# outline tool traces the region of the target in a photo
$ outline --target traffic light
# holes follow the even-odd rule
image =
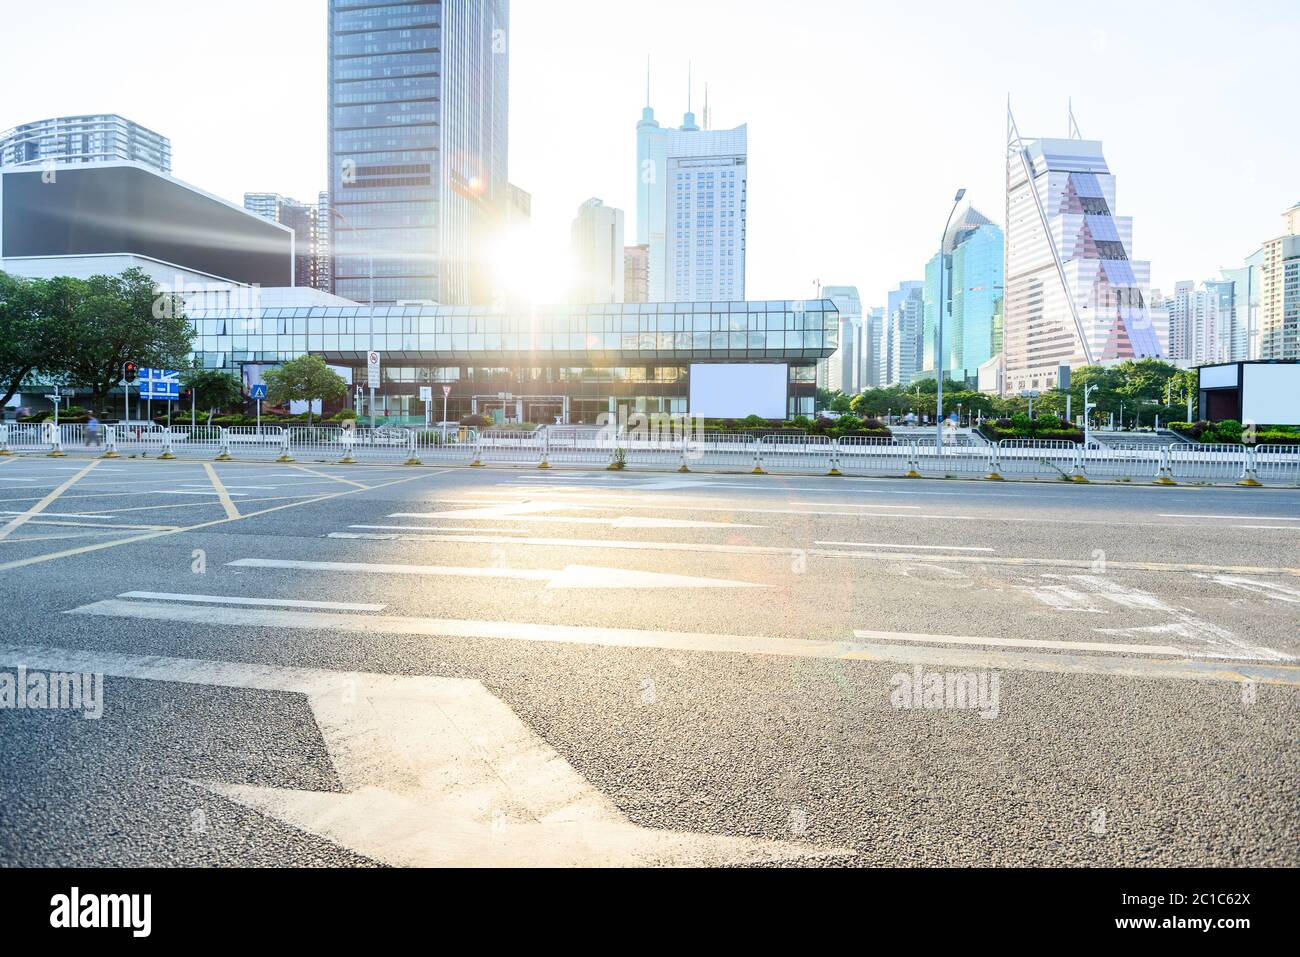
[[[181,393],[181,400],[182,404],[187,404],[191,403],[194,397],[194,389],[188,389]]]
[[[136,381],[138,374],[138,367],[136,363],[132,362],[126,362],[123,368],[123,376],[124,380],[127,384],[131,384]]]

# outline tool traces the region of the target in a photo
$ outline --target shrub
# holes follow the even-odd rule
[[[481,415],[468,415],[460,421],[460,425],[470,427],[483,429],[488,427],[493,424],[492,420],[485,416]]]

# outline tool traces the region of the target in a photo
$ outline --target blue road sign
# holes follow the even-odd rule
[[[138,379],[141,399],[156,399],[163,400],[179,398],[180,385],[179,380],[179,372],[174,370],[148,369],[140,369]]]
[[[260,384],[252,386],[250,395],[253,400],[261,401],[267,399],[267,386],[264,384]]]

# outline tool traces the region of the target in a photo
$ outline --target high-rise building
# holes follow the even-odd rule
[[[875,350],[875,383],[879,388],[899,384],[900,380],[896,376],[899,354],[899,334],[904,325],[899,315],[908,299],[916,295],[920,302],[919,308],[923,309],[923,281],[907,281],[900,283],[898,288],[889,293],[880,326],[879,337]]]
[[[649,297],[651,301],[744,300],[747,192],[747,129],[745,125],[729,130],[701,130],[688,106],[681,129],[660,127],[648,102],[638,126],[638,199],[637,244],[649,246]]]
[[[1264,243],[1260,259],[1261,297],[1259,325],[1260,333],[1260,359],[1300,359],[1300,202],[1284,213],[1284,235]]]
[[[47,119],[25,124],[0,134],[0,167],[21,166],[38,166],[50,163],[67,164],[132,161],[164,174],[171,173],[171,144],[168,138],[116,114],[95,114]]]
[[[944,349],[943,368],[946,376],[958,381],[976,381],[980,367],[1001,348],[995,332],[995,317],[1003,295],[1004,239],[1002,230],[974,207],[967,207],[951,226],[944,241],[942,269],[938,253],[927,263],[925,287],[924,370],[932,376],[936,366],[937,320],[940,311],[939,284],[943,280]]]
[[[493,239],[503,227],[509,203],[507,105],[509,65],[509,0],[421,0],[390,6],[363,5],[354,0],[329,0],[329,163],[334,292],[361,301],[368,299],[372,261],[376,302],[431,301],[453,304],[490,301],[492,279],[487,261]]]
[[[319,275],[320,256],[319,245],[319,224],[320,202],[308,204],[274,193],[244,193],[244,208],[266,219],[288,227],[293,230],[295,238],[295,253],[294,286],[315,288],[328,291],[328,281]]]
[[[1248,297],[1238,301],[1236,282],[1230,279],[1204,281],[1199,288],[1191,281],[1176,282],[1174,294],[1163,302],[1168,314],[1169,342],[1169,358],[1183,365],[1192,367],[1209,364],[1244,361],[1248,352]]]
[[[1078,129],[1071,116],[1071,139],[1023,139],[1008,109],[1007,193],[1004,342],[1008,391],[1054,389],[1060,365],[1078,366],[1111,360],[1164,356],[1164,330],[1157,329],[1150,313],[1149,263],[1132,258],[1132,217],[1116,216],[1116,179],[1105,162],[1101,142],[1078,138]]]
[[[317,288],[328,293],[333,287],[333,263],[331,239],[332,235],[332,218],[330,214],[330,199],[328,189],[319,193],[316,211],[316,266]]]
[[[625,269],[625,302],[636,303],[649,302],[649,247],[645,245],[634,245],[625,247],[624,257]]]
[[[1260,337],[1260,312],[1262,304],[1262,265],[1265,251],[1261,248],[1244,260],[1242,268],[1221,270],[1222,280],[1233,283],[1233,297],[1235,313],[1235,334],[1245,340],[1240,347],[1240,355],[1234,355],[1232,361],[1247,361],[1258,360],[1261,354]]]
[[[860,379],[862,389],[876,388],[882,384],[880,380],[880,352],[884,327],[886,323],[885,309],[881,307],[874,307],[864,311],[862,336],[863,346],[860,369]]]
[[[883,369],[881,385],[907,385],[923,371],[924,347],[924,281],[904,281],[896,290],[889,292],[889,306],[885,324],[887,330],[881,356]]]
[[[856,396],[864,387],[861,371],[862,357],[865,351],[863,321],[861,301],[857,288],[852,286],[828,286],[823,289],[823,296],[834,303],[840,314],[839,347],[835,354],[819,363],[818,378],[819,387]]]
[[[599,198],[590,198],[582,204],[572,225],[571,233],[575,280],[572,293],[575,302],[590,303],[604,303],[623,302],[625,295],[625,275],[624,214],[622,210],[606,206]]]

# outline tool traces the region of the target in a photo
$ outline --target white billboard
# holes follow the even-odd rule
[[[1300,363],[1266,364],[1249,363],[1244,365],[1242,421],[1263,425],[1300,425]]]
[[[693,364],[690,369],[690,414],[698,417],[738,419],[756,415],[769,419],[785,420],[788,414],[789,368],[787,364],[751,363],[728,364]]]

